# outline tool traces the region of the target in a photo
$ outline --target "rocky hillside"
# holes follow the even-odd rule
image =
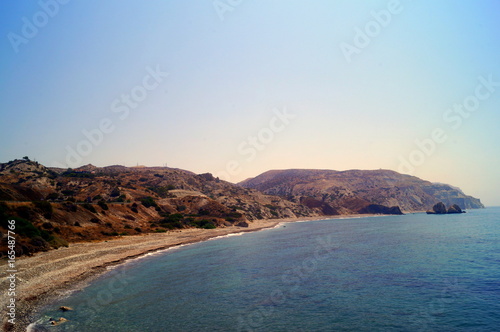
[[[460,189],[444,184],[432,183],[413,176],[400,174],[389,170],[354,170],[344,171],[322,170],[290,169],[292,170],[274,170],[266,172],[254,178],[248,179],[240,183],[241,187],[256,189],[270,195],[277,195],[298,203],[302,203],[312,208],[343,214],[350,213],[361,213],[365,211],[374,211],[383,207],[398,207],[405,212],[424,211],[428,210],[438,202],[442,202],[448,206],[455,204],[464,209],[484,207],[480,200],[464,194]]]
[[[99,167],[88,165],[75,169],[49,168],[27,159],[16,160],[0,165],[0,208],[1,230],[4,236],[8,219],[15,219],[17,224],[19,248],[24,254],[63,245],[73,241],[87,241],[122,235],[130,235],[145,232],[163,232],[190,227],[207,228],[224,227],[234,225],[244,227],[253,220],[317,215],[317,213],[303,205],[275,196],[270,196],[253,189],[245,188],[214,178],[211,174],[196,174],[182,170],[163,167],[141,168],[119,166]]]

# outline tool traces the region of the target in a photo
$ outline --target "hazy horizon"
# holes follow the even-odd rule
[[[2,3],[0,83],[2,162],[27,156],[47,166],[76,167],[90,163],[97,166],[165,165],[198,173],[208,172],[232,182],[237,182],[272,169],[387,169],[459,187],[467,194],[479,198],[486,206],[499,206],[500,169],[500,131],[496,128],[500,121],[499,2],[495,1],[440,2],[388,1],[276,1],[270,2],[217,0],[184,2],[164,1],[141,2],[137,1],[80,2],[64,0],[43,0],[34,2]]]

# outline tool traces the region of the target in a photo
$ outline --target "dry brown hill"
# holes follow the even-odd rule
[[[274,170],[266,172],[254,178],[248,179],[240,183],[241,187],[256,189],[270,195],[277,195],[296,202],[302,202],[311,207],[329,207],[341,214],[356,212],[361,212],[372,209],[374,204],[388,207],[397,206],[406,212],[423,211],[430,209],[436,203],[442,201],[448,206],[455,204],[464,209],[484,207],[479,199],[464,194],[460,189],[444,184],[432,183],[413,176],[400,174],[389,170],[352,170],[344,171],[322,170],[292,169],[288,170]]]
[[[89,164],[76,169],[48,168],[36,162],[25,159],[0,164],[0,215],[4,234],[9,216],[15,218],[20,232],[19,247],[25,253],[44,250],[66,244],[66,242],[96,240],[114,236],[135,234],[143,232],[162,232],[188,227],[211,228],[235,225],[245,227],[251,220],[313,216],[318,214],[303,205],[291,202],[279,197],[266,195],[256,190],[241,187],[215,178],[210,174],[197,174],[187,171],[163,167],[151,167],[137,168],[120,166],[98,167]]]

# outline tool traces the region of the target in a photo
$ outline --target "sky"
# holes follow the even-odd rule
[[[197,0],[188,1],[88,0],[41,0],[37,1],[1,1],[0,6],[0,162],[29,157],[47,166],[74,167],[90,163],[97,166],[124,165],[169,166],[201,173],[209,172],[231,182],[237,182],[272,169],[302,168],[344,170],[351,169],[388,169],[460,187],[465,193],[480,198],[485,205],[500,205],[500,56],[500,1],[399,1]]]

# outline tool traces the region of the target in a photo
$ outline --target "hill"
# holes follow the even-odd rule
[[[371,212],[382,207],[398,207],[405,212],[425,211],[430,209],[438,202],[442,202],[448,206],[456,204],[463,209],[478,208],[484,207],[479,199],[466,195],[459,189],[446,184],[432,183],[413,176],[401,174],[390,170],[352,170],[344,171],[324,170],[290,169],[288,170],[272,170],[264,173],[254,178],[248,179],[239,183],[242,187],[256,189],[268,194],[283,197],[291,201],[304,204],[315,210],[330,211],[330,214],[340,213],[339,214]]]
[[[146,232],[163,232],[186,228],[215,228],[235,225],[245,227],[255,219],[291,218],[319,215],[306,206],[288,201],[280,197],[266,195],[254,189],[244,188],[215,178],[210,174],[197,174],[187,171],[163,167],[128,167],[116,165],[107,167],[87,165],[74,169],[49,168],[27,159],[0,164],[0,208],[1,230],[5,234],[8,219],[15,219],[17,223],[19,254],[28,254],[36,251],[56,248],[69,242],[99,240],[115,236],[138,234]],[[2,239],[2,250],[6,250],[6,241]]]

